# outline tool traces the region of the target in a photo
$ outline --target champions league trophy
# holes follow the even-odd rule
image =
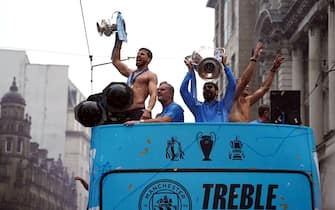
[[[223,69],[222,60],[222,56],[226,53],[224,48],[215,48],[215,49],[208,47],[202,47],[197,51],[195,51],[190,55],[184,58],[190,60],[194,68],[198,73],[199,77],[205,80],[216,79],[219,77]]]
[[[214,145],[216,138],[215,133],[211,132],[207,135],[203,135],[202,131],[197,134],[197,140],[199,143],[204,156],[203,160],[206,161],[210,161],[210,154]]]

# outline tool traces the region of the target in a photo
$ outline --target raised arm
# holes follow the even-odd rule
[[[132,70],[128,68],[128,66],[121,61],[120,56],[121,58],[121,53],[122,41],[118,39],[118,35],[116,33],[116,38],[115,43],[111,57],[112,63],[123,76],[128,77],[132,72]]]
[[[278,72],[279,68],[284,61],[284,59],[281,55],[277,55],[274,60],[273,64],[271,68],[268,72],[268,76],[267,77],[263,82],[260,88],[256,90],[253,94],[247,97],[247,100],[250,100],[250,105],[252,105],[262,97],[263,97],[265,93],[269,90],[271,85],[273,81],[274,75],[275,77],[276,72]]]
[[[225,106],[227,110],[231,110],[230,109],[234,101],[235,92],[236,86],[236,80],[234,76],[230,67],[225,65],[224,70],[227,77],[228,83],[227,85],[225,94],[223,99]]]
[[[237,99],[241,94],[247,85],[250,81],[256,65],[257,60],[259,57],[263,47],[263,42],[259,41],[258,41],[254,50],[253,55],[250,59],[248,66],[247,66],[242,75],[238,80],[237,82],[235,94],[235,99]]]
[[[191,62],[185,59],[184,62],[188,68],[188,71],[183,80],[180,89],[180,93],[183,100],[192,113],[195,113],[196,104],[196,100],[188,89],[189,84],[191,80],[196,80],[196,76],[194,70],[193,70]]]

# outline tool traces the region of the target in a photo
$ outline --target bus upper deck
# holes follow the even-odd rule
[[[295,209],[299,210],[316,209],[321,209],[320,187],[314,139],[312,129],[308,127],[278,124],[217,123],[160,123],[156,124],[139,124],[129,127],[122,125],[101,125],[92,128],[91,149],[90,148],[91,166],[88,209],[121,210],[129,209],[154,210],[169,209],[173,210],[228,209]]]

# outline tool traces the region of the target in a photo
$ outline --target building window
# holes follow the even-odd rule
[[[5,148],[5,152],[10,153],[12,150],[13,138],[9,137],[8,136],[6,141]]]
[[[21,138],[20,137],[17,143],[16,152],[18,153],[22,153],[23,149],[23,139]]]
[[[15,126],[12,124],[7,125],[9,126],[9,131],[11,132],[15,132]]]
[[[2,166],[1,170],[0,171],[0,177],[7,177],[7,167],[6,166]]]
[[[31,177],[31,181],[34,182],[35,180],[35,168],[33,168],[32,171]]]

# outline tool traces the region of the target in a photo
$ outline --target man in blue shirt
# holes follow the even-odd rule
[[[270,121],[270,109],[269,105],[263,104],[258,107],[258,116],[259,116],[257,120],[254,120],[249,123],[255,124],[264,123],[269,123]]]
[[[181,85],[180,89],[180,93],[185,103],[190,110],[194,116],[196,122],[227,122],[230,110],[232,106],[235,94],[236,82],[233,74],[230,67],[226,66],[226,61],[227,57],[224,55],[222,55],[222,63],[224,67],[224,71],[227,77],[228,82],[225,94],[222,100],[217,100],[218,94],[218,87],[216,83],[210,82],[206,82],[203,87],[203,96],[205,101],[203,102],[198,101],[192,94],[197,91],[193,90],[191,85],[191,91],[188,90],[189,82],[195,82],[196,78],[195,72],[190,60],[186,58],[184,61],[188,68],[188,71]]]
[[[157,97],[158,101],[162,104],[163,109],[161,113],[157,114],[156,118],[152,119],[145,119],[129,121],[124,124],[128,125],[132,125],[138,123],[144,123],[165,122],[184,122],[184,111],[181,106],[174,102],[174,89],[172,85],[166,82],[161,82],[157,90]]]

